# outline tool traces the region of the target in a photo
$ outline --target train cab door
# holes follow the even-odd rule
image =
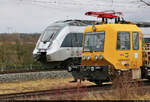
[[[142,50],[141,46],[138,45],[140,45],[139,42],[141,41],[139,32],[131,32],[132,40],[132,49],[131,62],[130,60],[131,64],[130,62],[131,68],[136,69],[136,68],[140,68],[140,67],[142,63]]]
[[[117,49],[116,47],[117,51],[117,67],[120,69],[129,69],[130,65],[130,61],[131,49],[131,43],[130,32],[117,32]]]
[[[142,64],[142,53],[140,49],[143,49],[140,46],[141,43],[138,42],[142,41],[138,38],[140,38],[139,33],[140,32],[118,32],[117,35],[117,55],[118,65],[119,69],[123,70],[125,69],[129,70],[129,68],[132,72],[132,79],[139,79],[141,76],[141,72],[140,67]]]
[[[142,65],[142,40],[141,33],[137,31],[133,32],[131,32],[132,44],[131,42],[132,46],[131,45],[132,49],[131,54],[132,52],[131,57],[130,66],[132,70],[132,79],[140,79],[141,77],[141,68],[140,68]]]

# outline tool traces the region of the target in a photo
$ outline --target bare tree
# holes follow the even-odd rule
[[[150,6],[150,0],[149,2],[144,0],[140,0],[140,2],[144,3],[145,5]]]

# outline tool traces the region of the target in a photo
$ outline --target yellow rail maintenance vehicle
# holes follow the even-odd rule
[[[149,64],[150,66],[150,42],[144,42],[143,46],[144,44],[143,49],[143,63],[148,66]]]
[[[116,16],[116,14],[122,14],[119,12],[110,13],[100,12],[87,12],[86,15],[93,15],[102,18],[102,23],[98,25],[93,24],[92,26],[87,26],[84,31],[83,38],[83,50],[82,54],[81,65],[69,66],[68,69],[69,72],[72,72],[73,77],[76,79],[84,80],[88,80],[95,83],[99,85],[103,82],[109,81],[117,74],[119,74],[123,72],[130,72],[132,77],[132,79],[136,79],[149,78],[150,76],[150,70],[147,63],[143,63],[143,52],[142,46],[143,46],[142,38],[143,39],[141,31],[136,25],[130,23],[123,20],[120,20],[120,17]],[[111,24],[108,23],[108,19],[112,19],[115,18],[115,23]]]

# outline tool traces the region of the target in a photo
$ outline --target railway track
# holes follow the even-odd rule
[[[51,99],[64,99],[61,97],[66,97],[65,99],[71,98],[75,99],[79,99],[84,96],[87,95],[87,92],[98,92],[100,94],[104,94],[104,92],[106,92],[113,93],[111,92],[115,90],[116,89],[112,89],[112,84],[105,84],[100,87],[96,86],[97,85],[85,86],[80,86],[69,88],[58,89],[48,90],[37,91],[29,92],[19,93],[5,94],[1,94],[0,96],[0,100],[17,100],[22,99],[20,100],[24,99],[26,100],[31,99],[35,99],[35,97],[38,97],[40,100],[40,97],[49,97]],[[139,86],[138,87],[138,88],[142,88],[142,91],[149,92],[150,92],[150,82],[146,81],[143,82],[145,83]],[[134,90],[136,89],[132,88],[133,92],[134,92]]]
[[[58,96],[56,97],[63,95],[70,94],[68,95],[76,94],[80,94],[80,96],[82,96],[84,92],[92,91],[89,89],[96,90],[99,88],[95,86],[91,86],[85,87],[87,86],[83,86],[81,87],[77,87],[67,88],[61,89],[45,90],[39,91],[27,92],[19,93],[5,94],[1,94],[0,96],[0,100],[4,100],[9,99],[7,100],[20,99],[24,98],[26,99],[31,98],[36,96],[40,97],[41,96],[46,96],[53,97]],[[111,87],[109,86],[103,86],[102,90],[100,91],[105,90],[107,90]]]
[[[39,70],[41,69],[28,70],[20,70],[8,71],[4,71],[0,72],[0,74],[8,74],[21,73],[33,72],[37,72],[48,71],[64,71],[66,69],[53,69],[49,68],[51,69],[43,69]]]

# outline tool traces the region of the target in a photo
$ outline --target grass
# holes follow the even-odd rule
[[[0,71],[15,70],[28,69],[32,66],[39,66],[39,70],[41,68],[41,64],[40,63],[35,61],[32,57],[32,52],[34,49],[37,41],[39,37],[39,34],[0,34]]]
[[[108,91],[103,93],[97,92],[89,92],[87,97],[84,97],[83,100],[149,100],[150,98],[150,93],[145,91],[142,87],[138,87],[143,85],[143,82],[139,82],[135,80],[132,80],[130,75],[132,74],[125,72],[127,73],[121,74],[123,75],[119,75],[112,81],[112,85],[111,89],[113,90],[108,90]]]
[[[150,93],[145,93],[145,95],[131,95],[130,98],[125,98],[121,99],[117,96],[113,95],[113,93],[110,93],[106,92],[102,94],[103,93],[101,93],[90,92],[86,94],[89,94],[87,96],[82,98],[82,100],[150,100]]]
[[[68,82],[73,80],[73,78],[56,78],[54,79],[45,79],[41,80],[29,81],[21,82],[5,83],[1,83],[0,86],[0,94],[15,93],[24,92],[33,91],[37,90],[35,91],[41,90],[54,89],[63,88],[76,87],[77,85],[77,83],[72,83]],[[87,81],[83,83],[85,84],[83,85],[94,85],[94,84]]]

